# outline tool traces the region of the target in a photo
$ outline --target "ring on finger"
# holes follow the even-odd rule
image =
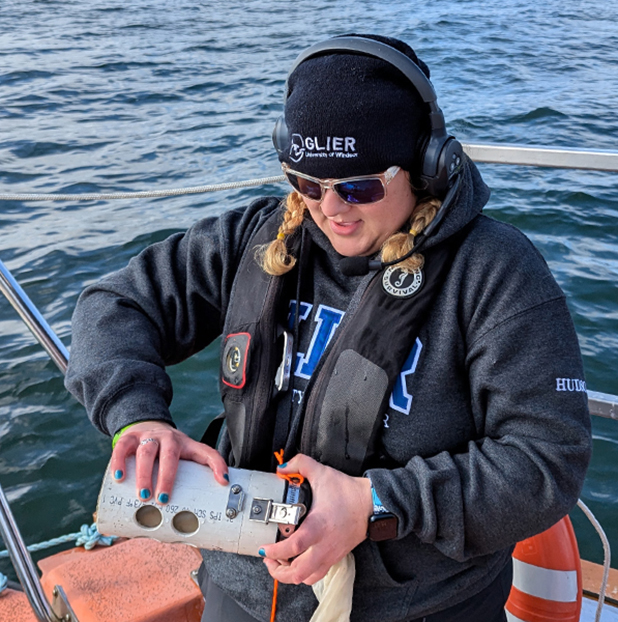
[[[140,441],[140,445],[145,445],[151,442],[153,442],[159,445],[159,441],[158,443],[157,439],[151,438],[147,438]]]

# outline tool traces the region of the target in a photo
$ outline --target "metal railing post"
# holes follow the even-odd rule
[[[0,534],[5,544],[15,571],[33,610],[39,621],[44,622],[58,622],[58,618],[54,613],[45,595],[37,572],[29,552],[22,538],[1,485],[0,486]]]
[[[21,287],[0,259],[0,290],[4,295],[39,342],[64,375],[67,369],[69,355],[68,351]]]

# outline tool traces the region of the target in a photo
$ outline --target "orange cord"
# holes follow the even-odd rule
[[[278,587],[278,580],[275,579],[274,582],[273,594],[271,612],[270,622],[275,622],[276,612],[277,597]]]
[[[278,477],[287,480],[291,485],[299,486],[304,482],[305,478],[300,473],[284,474],[277,472]],[[270,622],[275,622],[278,585],[278,580],[275,578],[274,583],[271,613]],[[284,451],[282,448],[279,452],[275,451],[274,454],[279,465],[283,464],[283,459]]]

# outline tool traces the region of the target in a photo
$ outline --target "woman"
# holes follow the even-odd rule
[[[275,471],[274,450],[285,449],[281,473],[299,472],[311,483],[314,504],[302,525],[288,539],[259,548],[261,559],[205,550],[201,578],[207,604],[203,620],[268,620],[271,608],[272,578],[279,580],[278,619],[308,620],[318,603],[310,586],[325,576],[331,566],[353,551],[356,566],[351,621],[393,621],[503,620],[511,579],[510,556],[514,543],[546,529],[567,513],[577,500],[590,455],[590,429],[582,366],[577,340],[563,295],[538,252],[518,230],[480,215],[490,193],[457,141],[446,135],[425,64],[401,41],[374,36],[334,38],[300,58],[288,78],[285,116],[276,124],[275,143],[292,191],[285,201],[266,197],[244,208],[198,222],[192,229],[146,249],[124,269],[85,291],[77,305],[67,386],[86,406],[95,426],[116,439],[111,465],[118,481],[124,478],[126,456],[136,453],[138,496],[169,502],[179,457],[210,465],[218,482],[225,486],[229,466]],[[227,421],[217,451],[176,431],[169,413],[171,386],[164,367],[191,356],[222,334],[221,388]],[[275,380],[281,356],[281,335],[287,331],[294,339],[294,367],[288,383]],[[157,489],[151,490],[154,459],[160,460]]]

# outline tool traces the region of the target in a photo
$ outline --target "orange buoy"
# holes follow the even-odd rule
[[[513,554],[513,584],[506,606],[508,622],[579,622],[582,602],[582,576],[579,552],[573,528],[570,520],[567,516],[546,531],[517,544]]]

